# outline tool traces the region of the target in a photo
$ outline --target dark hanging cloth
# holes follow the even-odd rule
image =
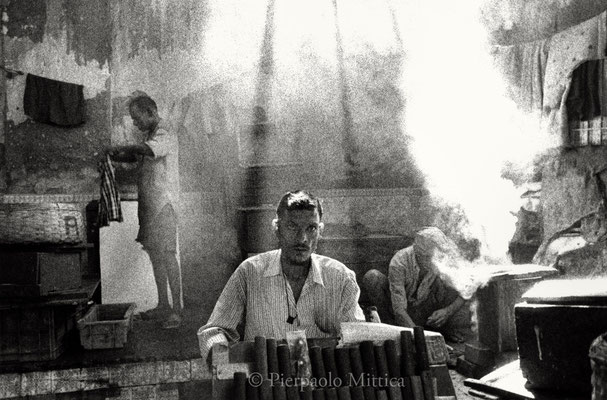
[[[568,116],[569,120],[577,120],[588,121],[601,114],[601,95],[600,91],[601,87],[602,69],[602,63],[598,60],[590,60],[583,63],[576,68],[573,73],[568,97],[566,103]]]
[[[98,213],[98,226],[100,227],[109,226],[111,221],[123,222],[119,192],[116,185],[114,169],[111,162],[109,155],[106,155],[106,159],[98,163],[98,168],[100,175],[100,195]]]
[[[24,113],[39,122],[53,124],[61,126],[73,126],[81,124],[85,121],[85,112],[83,90],[84,86],[40,77],[29,73],[26,78],[26,83],[24,97]]]

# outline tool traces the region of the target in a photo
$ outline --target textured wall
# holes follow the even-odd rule
[[[111,3],[113,23],[117,28],[112,44],[112,97],[115,102],[136,90],[143,90],[158,100],[163,116],[173,120],[184,120],[184,100],[199,106],[209,89],[219,84],[223,90],[222,106],[232,109],[230,133],[237,133],[241,148],[241,155],[250,152],[252,111],[255,104],[263,107],[277,134],[266,141],[268,155],[264,161],[276,164],[301,161],[313,170],[317,182],[323,185],[350,186],[353,171],[358,186],[417,186],[423,181],[407,151],[407,140],[399,117],[405,104],[399,89],[403,49],[388,4],[340,3],[337,15],[331,3],[318,1],[300,5],[258,0],[244,5],[234,1],[220,2],[130,0]],[[122,121],[113,117],[113,141],[122,140],[130,128],[128,118]],[[358,32],[374,25],[380,33],[367,36]],[[204,121],[200,122],[198,136],[208,135]]]
[[[22,104],[25,76],[15,76],[8,80],[8,101],[6,142],[17,143],[7,150],[8,192],[27,192],[51,192],[92,191],[87,165],[94,164],[94,157],[102,145],[133,140],[132,125],[125,111],[126,97],[138,89],[157,99],[164,118],[183,124],[192,105],[205,109],[213,88],[221,87],[221,100],[213,99],[232,124],[224,129],[245,147],[252,134],[250,130],[253,106],[262,105],[278,134],[269,144],[272,163],[302,162],[309,165],[321,186],[419,186],[423,180],[407,152],[407,140],[400,117],[406,104],[398,87],[402,69],[403,50],[392,9],[386,4],[340,3],[338,9],[325,2],[289,7],[274,2],[259,0],[243,6],[237,2],[132,0],[128,1],[37,0],[30,2],[12,2],[7,11],[6,66],[49,78],[84,85],[87,104],[87,124],[71,130],[60,140],[56,129],[30,121],[23,113]],[[51,164],[30,155],[43,152],[56,160],[52,170],[70,172],[62,186],[45,181],[44,167]],[[188,134],[200,149],[209,139],[208,121],[195,121],[197,132]],[[76,155],[63,155],[66,141],[72,143],[78,138]],[[204,155],[191,156],[193,164],[205,164]],[[37,131],[30,146],[22,151],[21,143],[30,139],[33,131]],[[372,34],[367,35],[370,26],[375,26]]]
[[[596,186],[590,173],[605,166],[604,159],[606,152],[604,148],[592,148],[588,147],[574,150],[559,150],[543,155],[542,198],[543,234],[545,238],[560,230],[568,227],[583,215],[596,210],[600,200],[596,191]],[[491,0],[484,3],[483,10],[483,18],[494,44],[513,45],[548,38],[557,33],[578,24],[595,16],[607,9],[607,1],[603,0],[534,0],[530,1],[518,0]]]
[[[607,149],[603,147],[587,147],[566,151],[559,155],[555,155],[546,165],[543,170],[542,193],[541,197],[544,233],[544,237],[547,238],[554,233],[568,227],[577,220],[588,213],[596,211],[601,200],[593,173],[602,169],[606,166]],[[600,177],[606,178],[603,172]]]
[[[23,113],[23,97],[25,86],[25,75],[15,75],[7,81],[7,129],[5,134],[8,193],[89,193],[95,189],[96,167],[95,161],[99,150],[109,143],[109,61],[111,54],[109,43],[111,32],[109,3],[103,0],[87,1],[45,1],[37,0],[29,2],[10,2],[7,12],[5,43],[5,64],[10,68],[52,79],[83,85],[86,105],[86,123],[76,128],[62,128],[32,121]]]
[[[423,178],[408,152],[408,140],[401,116],[407,104],[400,89],[404,59],[403,45],[390,2],[347,1],[334,3],[322,0],[294,3],[260,0],[243,2],[236,0],[39,0],[11,3],[8,12],[5,61],[9,67],[53,79],[84,85],[88,121],[81,127],[65,129],[33,122],[23,114],[22,104],[25,76],[9,78],[5,163],[8,175],[6,192],[13,193],[97,193],[96,162],[104,146],[135,141],[137,136],[127,112],[128,96],[139,89],[156,99],[161,116],[170,121],[180,134],[181,183],[188,220],[182,227],[184,279],[192,296],[224,285],[206,280],[210,271],[231,269],[234,262],[235,210],[242,196],[241,181],[246,161],[243,157],[259,139],[266,142],[269,163],[279,168],[288,162],[306,178],[305,186],[315,188],[365,188],[422,187]],[[257,138],[251,130],[255,105],[262,106],[274,130],[264,139]],[[414,213],[416,198],[405,198],[407,216],[414,215],[417,220],[404,222],[408,227],[432,223],[433,211]],[[391,222],[388,208],[375,218],[370,211],[361,221],[372,229]],[[119,182],[126,191],[134,191],[134,171],[126,166],[118,169]],[[354,209],[344,223],[358,223]],[[402,207],[401,202],[391,201],[389,207]]]
[[[607,8],[607,1],[603,0],[487,0],[482,6],[484,22],[492,36],[492,41],[497,44],[507,45],[532,41],[545,38],[595,16]]]

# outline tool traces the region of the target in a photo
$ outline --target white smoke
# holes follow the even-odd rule
[[[433,254],[432,262],[437,268],[439,274],[442,280],[457,291],[463,299],[470,300],[477,290],[486,285],[492,275],[491,269],[485,268],[479,264],[472,263],[460,257],[457,257],[451,254],[446,254],[438,251]]]
[[[412,149],[421,169],[427,176],[430,192],[450,202],[461,204],[471,223],[472,234],[482,241],[481,255],[497,262],[506,262],[507,245],[515,229],[515,218],[510,214],[520,207],[520,195],[512,182],[500,177],[506,161],[518,163],[530,160],[542,147],[537,122],[534,118],[519,111],[514,103],[506,98],[504,80],[494,69],[484,28],[479,21],[479,1],[453,2],[449,0],[436,2],[409,2],[397,9],[405,48],[405,64],[403,70],[402,88],[406,101],[406,111],[403,119],[405,133],[412,137]]]

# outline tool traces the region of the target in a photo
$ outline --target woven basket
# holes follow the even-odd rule
[[[0,244],[79,244],[85,242],[85,226],[80,208],[72,204],[64,203],[34,203],[22,204],[0,204]]]

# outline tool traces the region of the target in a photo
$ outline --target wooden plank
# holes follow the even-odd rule
[[[555,304],[574,304],[597,305],[607,305],[607,280],[603,279],[576,279],[572,285],[572,280],[549,280],[538,283],[521,297],[528,303]]]
[[[541,278],[534,279],[514,280],[501,280],[490,282],[486,287],[480,288],[477,292],[478,306],[477,310],[478,322],[478,340],[484,345],[495,352],[513,351],[517,349],[514,309],[515,304],[520,301],[522,295],[534,284],[538,282]]]
[[[495,365],[495,352],[490,349],[481,343],[477,342],[474,342],[465,344],[464,355],[465,360],[480,366],[491,366]]]
[[[510,264],[506,265],[486,265],[482,266],[482,271],[490,277],[489,282],[492,282],[506,280],[515,280],[530,279],[553,276],[559,274],[558,270],[552,267],[545,266],[534,264]]]
[[[530,396],[526,396],[520,393],[507,390],[488,382],[481,381],[476,379],[469,378],[464,381],[464,385],[471,388],[493,395],[500,397],[507,398],[523,400],[533,400],[536,398],[532,395]]]
[[[341,338],[340,345],[347,345],[368,340],[383,344],[385,340],[394,340],[396,344],[398,353],[401,354],[400,343],[401,331],[409,330],[413,333],[413,329],[380,323],[360,322],[346,322],[341,324]],[[430,365],[446,364],[448,354],[443,336],[437,332],[425,331],[424,333]]]
[[[17,298],[3,300],[0,306],[0,310],[5,309],[26,307],[44,307],[53,305],[70,305],[83,304],[87,303],[98,289],[100,285],[100,281],[99,278],[91,277],[83,278],[83,283],[81,288],[70,290],[36,298],[25,298],[21,299]]]
[[[579,394],[567,394],[560,392],[559,393],[544,391],[534,393],[526,388],[527,379],[523,375],[519,365],[518,359],[503,366],[480,379],[465,379],[464,385],[487,394],[494,395],[504,399],[537,400],[535,399],[552,400],[577,400],[588,399],[588,396],[583,396]]]

